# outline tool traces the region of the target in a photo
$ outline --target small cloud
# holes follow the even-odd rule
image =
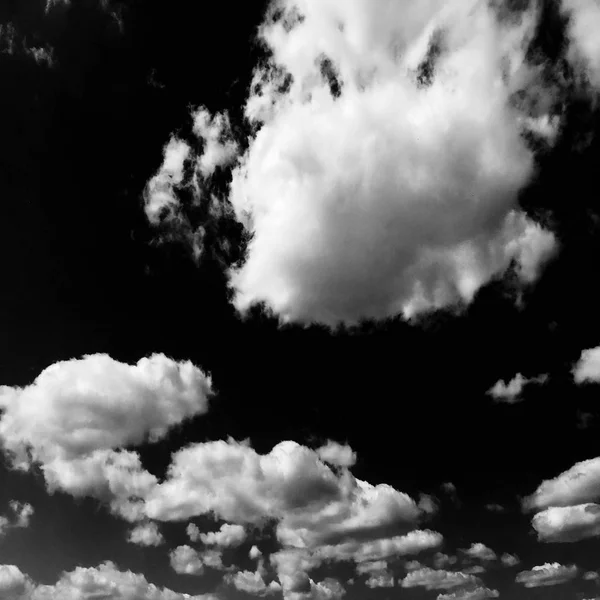
[[[240,525],[230,524],[225,523],[221,526],[220,530],[216,532],[200,533],[199,537],[202,542],[207,545],[217,545],[223,547],[234,547],[238,546],[244,542],[247,535],[244,527]]]
[[[550,586],[562,584],[572,580],[579,574],[579,569],[574,565],[568,566],[564,566],[558,563],[546,563],[543,565],[534,567],[528,571],[523,571],[517,574],[515,581],[522,584],[527,588],[532,588]]]
[[[357,455],[348,444],[343,445],[333,441],[328,441],[325,445],[317,449],[316,451],[320,458],[325,462],[336,466],[350,468],[356,463]]]
[[[505,507],[499,504],[495,503],[490,503],[485,506],[486,510],[491,511],[489,512],[502,513],[506,511]]]
[[[496,590],[481,586],[476,586],[457,591],[449,594],[440,594],[437,596],[437,600],[487,600],[499,597],[499,592]]]
[[[140,524],[131,530],[128,538],[128,542],[141,546],[151,547],[152,546],[158,546],[164,543],[164,538],[160,532],[156,523],[152,522]]]
[[[487,393],[493,397],[496,402],[509,404],[513,404],[522,401],[521,395],[525,386],[532,384],[542,384],[546,382],[548,378],[547,374],[531,378],[525,378],[522,374],[518,373],[514,378],[507,383],[501,380],[497,381],[491,389]]]
[[[573,368],[572,372],[574,380],[577,384],[588,383],[596,383],[600,382],[600,346],[582,351],[580,358]]]
[[[405,576],[401,583],[402,588],[423,587],[428,590],[452,589],[471,585],[476,586],[480,585],[481,581],[475,576],[461,572],[431,569],[426,567],[418,570],[412,571]]]
[[[493,550],[481,543],[473,543],[468,549],[464,549],[460,550],[463,554],[469,557],[484,561],[493,561],[497,559],[497,555]]]
[[[503,566],[508,567],[512,567],[517,565],[520,563],[520,559],[515,555],[507,553],[503,553],[500,559]]]

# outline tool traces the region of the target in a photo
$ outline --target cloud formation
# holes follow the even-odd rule
[[[217,532],[199,533],[198,537],[204,544],[211,545],[215,545],[223,547],[234,547],[238,546],[244,542],[247,536],[244,526],[224,523]]]
[[[522,584],[528,588],[551,586],[565,583],[577,577],[579,571],[577,567],[573,565],[569,566],[564,566],[558,563],[546,563],[543,565],[534,567],[530,570],[520,572],[516,577],[515,581]]]
[[[487,393],[497,402],[511,404],[517,403],[522,400],[521,394],[524,388],[530,384],[541,384],[547,382],[547,375],[543,375],[531,378],[525,378],[522,374],[518,373],[507,383],[502,380],[497,381]]]
[[[128,542],[141,546],[158,546],[164,543],[164,537],[160,532],[156,523],[150,522],[137,525],[130,531],[128,538]]]
[[[405,588],[419,587],[423,587],[428,590],[444,590],[468,586],[477,586],[481,584],[480,579],[472,575],[457,571],[451,571],[432,569],[424,566],[424,568],[412,571],[406,575],[402,581],[401,586]]]
[[[577,384],[588,383],[596,383],[600,382],[600,347],[588,349],[582,351],[580,358],[572,370],[574,380]]]
[[[521,279],[530,283],[556,248],[554,237],[518,210],[517,197],[533,176],[533,155],[522,134],[531,120],[512,106],[511,100],[526,69],[525,56],[537,22],[535,10],[522,11],[519,23],[500,21],[488,3],[455,0],[418,3],[403,1],[393,6],[361,0],[283,0],[267,17],[258,34],[271,56],[256,69],[244,113],[253,130],[235,164],[228,196],[220,202],[246,230],[247,255],[229,271],[235,306],[241,313],[260,303],[284,321],[353,325],[366,318],[381,319],[400,314],[407,316],[471,300],[479,289],[514,264]],[[164,165],[148,186],[145,210],[154,224],[160,211],[180,217],[180,204],[174,190],[180,183],[181,159],[169,175]],[[203,126],[221,128],[217,151],[205,142],[194,181],[203,182],[225,155],[229,163],[237,149],[222,114],[212,120],[201,110]],[[180,157],[188,153],[173,139],[165,154],[165,166],[170,154]],[[212,139],[203,131],[195,131],[203,140]],[[214,199],[206,190],[203,197],[211,204]]]
[[[61,490],[76,496],[90,495],[106,500],[113,500],[113,509],[127,518],[136,519],[139,506],[128,501],[132,497],[143,498],[156,482],[156,478],[145,470],[136,452],[120,450],[124,446],[156,441],[165,437],[170,429],[192,417],[206,413],[212,389],[210,378],[190,362],[177,362],[159,353],[142,359],[135,366],[121,363],[102,353],[53,364],[43,371],[32,384],[23,388],[0,386],[0,441],[14,468],[28,470],[35,464],[41,468],[49,490]]]
[[[589,503],[580,505],[560,507],[551,507],[533,516],[532,524],[538,535],[538,540],[546,542],[573,542],[592,537],[600,536],[600,504]]]

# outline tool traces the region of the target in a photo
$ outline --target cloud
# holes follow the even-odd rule
[[[422,587],[428,590],[450,589],[454,588],[480,584],[480,579],[472,575],[459,572],[432,569],[427,567],[421,569],[412,571],[406,575],[402,581],[401,586],[405,588]]]
[[[156,483],[156,478],[144,469],[136,452],[119,450],[124,446],[156,441],[165,437],[171,428],[195,416],[206,413],[212,391],[210,378],[190,362],[177,362],[159,353],[142,359],[135,366],[121,363],[102,353],[54,364],[43,371],[32,384],[23,388],[0,386],[0,441],[14,468],[28,470],[33,464],[40,467],[50,491],[61,490],[78,497],[89,495],[109,501],[113,499],[113,511],[135,521],[138,505],[127,501],[132,497],[143,498]]]
[[[234,574],[229,574],[225,576],[225,581],[231,584],[240,591],[248,593],[252,595],[257,595],[262,596],[271,594],[281,590],[281,585],[274,580],[267,585],[264,579],[263,574],[260,569],[255,572],[247,571],[241,571]]]
[[[177,574],[200,575],[204,573],[204,564],[198,551],[188,545],[182,545],[171,551],[169,555],[171,565]]]
[[[433,564],[436,569],[443,569],[448,566],[456,564],[458,560],[456,556],[451,556],[441,552],[437,552],[433,558]]]
[[[160,532],[156,523],[150,522],[137,525],[129,532],[128,541],[131,543],[142,546],[158,546],[164,543],[164,537]]]
[[[524,508],[542,510],[554,506],[570,506],[592,502],[600,498],[600,458],[595,458],[577,463],[569,469],[553,479],[544,481],[533,494],[524,501]]]
[[[513,555],[508,553],[504,553],[500,558],[500,559],[502,563],[505,567],[512,567],[517,565],[520,563],[520,559],[515,555]]]
[[[538,540],[546,542],[573,542],[592,537],[600,536],[600,504],[588,503],[574,506],[551,507],[533,516],[532,524],[538,535]]]
[[[349,468],[353,466],[356,462],[356,454],[349,445],[342,445],[334,441],[329,441],[328,443],[316,450],[318,455],[321,460],[332,465]]]
[[[474,558],[485,561],[491,561],[496,560],[497,556],[493,550],[481,543],[474,543],[467,549],[460,550],[466,555],[471,558]]]
[[[33,582],[14,565],[0,565],[0,597],[4,600],[29,600],[34,587]]]
[[[577,384],[588,383],[596,383],[600,382],[600,347],[588,349],[582,351],[580,358],[573,368],[573,374],[574,380]]]
[[[436,600],[486,600],[499,597],[499,592],[496,590],[490,589],[486,587],[474,587],[476,588],[462,590],[449,594],[439,594]]]
[[[534,567],[530,570],[520,572],[516,577],[515,581],[524,585],[525,587],[530,588],[555,585],[565,583],[577,577],[579,571],[577,567],[573,565],[569,566],[564,566],[558,563],[546,563],[543,565]]]
[[[487,393],[492,396],[496,402],[511,404],[518,402],[522,400],[521,395],[525,386],[531,384],[541,384],[547,381],[547,375],[543,375],[531,378],[526,378],[519,373],[507,383],[501,380],[497,381],[494,385]]]
[[[254,559],[252,560],[258,559],[262,557],[262,553],[260,549],[255,545],[253,545],[250,550],[249,553],[249,558]]]
[[[368,575],[365,585],[371,589],[378,588],[387,588],[394,587],[394,575],[388,569],[387,561],[375,561],[365,563],[358,564],[356,568],[357,574]]]
[[[600,87],[600,42],[596,33],[600,27],[600,7],[595,0],[561,0],[561,9],[570,18],[567,30],[570,43],[568,56],[573,64],[579,67],[593,86]]]
[[[246,532],[243,526],[228,524],[223,524],[218,532],[210,532],[205,534],[201,533],[199,534],[199,538],[204,544],[211,545],[217,545],[223,547],[234,547],[238,546],[244,542],[246,538]]]
[[[236,158],[228,194],[216,202],[244,228],[247,245],[244,258],[228,269],[234,304],[241,313],[260,303],[284,321],[355,325],[365,318],[382,319],[400,314],[409,317],[424,311],[470,302],[480,288],[513,265],[523,282],[532,282],[556,248],[555,236],[527,218],[517,205],[519,193],[532,180],[534,157],[522,134],[554,115],[528,115],[510,105],[526,67],[525,55],[537,23],[535,11],[522,11],[520,23],[501,23],[488,3],[432,0],[422,3],[399,2],[392,6],[360,0],[283,0],[264,22],[258,35],[271,56],[256,68],[244,112],[252,133],[240,146],[248,149]],[[205,182],[223,156],[230,162],[238,151],[223,113],[212,119],[200,108],[202,126],[226,130],[215,138],[195,128],[205,142],[192,179],[201,193],[197,197],[219,210]],[[146,192],[146,212],[153,223],[161,211],[185,229],[174,178],[162,168],[151,181]],[[435,39],[441,41],[430,81],[418,74]],[[216,151],[206,140],[219,139]]]
[[[22,503],[14,500],[10,500],[9,506],[16,518],[15,527],[24,528],[28,527],[30,523],[31,518],[35,512],[33,506],[28,503]]]
[[[218,600],[214,595],[191,595],[178,593],[166,588],[160,588],[148,582],[144,576],[130,571],[119,571],[114,563],[109,561],[102,564],[97,567],[87,568],[78,567],[74,570],[63,574],[57,583],[53,585],[42,585],[36,586],[31,596],[25,596],[22,600],[76,600],[86,598],[106,598],[112,600]]]

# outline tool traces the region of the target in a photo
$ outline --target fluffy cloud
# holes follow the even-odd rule
[[[204,565],[199,552],[187,545],[182,545],[171,551],[169,557],[172,568],[179,574],[198,575],[202,574],[204,571]]]
[[[600,382],[600,347],[583,350],[580,357],[573,369],[573,375],[575,382],[579,384],[587,382],[596,383]]]
[[[254,560],[258,559],[262,557],[262,553],[260,549],[255,545],[253,545],[250,550],[249,553],[249,558],[253,559]]]
[[[143,498],[157,480],[144,470],[136,452],[119,450],[122,446],[156,441],[165,437],[169,429],[194,416],[206,413],[211,392],[211,379],[190,362],[177,362],[159,353],[142,359],[135,365],[119,363],[103,353],[53,364],[43,371],[31,385],[23,388],[0,387],[0,439],[15,468],[28,469],[34,464],[40,465],[50,491],[61,490],[76,496],[90,495],[114,501],[113,510],[134,520],[138,506],[128,501],[131,497]]]
[[[127,571],[119,571],[113,562],[105,562],[97,567],[89,568],[78,567],[73,571],[64,573],[55,585],[36,585],[15,566],[0,565],[0,595],[3,600],[79,600],[95,598],[106,598],[112,600],[218,600],[214,595],[191,595],[178,593],[166,588],[160,588],[148,582],[144,576]]]
[[[150,522],[137,525],[129,532],[128,541],[131,543],[142,546],[159,546],[164,542],[164,538],[160,532],[156,523]]]
[[[548,542],[573,542],[600,535],[600,505],[591,503],[562,507],[551,507],[533,516],[532,524],[538,534],[538,540]]]
[[[34,587],[33,583],[26,575],[21,572],[19,568],[13,565],[0,565],[0,597],[4,600],[29,600]]]
[[[562,0],[561,5],[563,11],[569,18],[568,32],[571,44],[569,51],[569,57],[573,63],[580,66],[592,85],[600,88],[600,41],[596,33],[600,27],[600,7],[595,0]]]
[[[287,545],[301,546],[340,542],[349,537],[369,537],[391,526],[409,531],[419,519],[420,512],[415,502],[408,496],[386,485],[374,486],[356,479],[346,470],[336,474],[323,462],[315,451],[290,441],[279,443],[268,454],[259,455],[247,444],[231,440],[196,444],[181,450],[174,455],[165,481],[154,488],[147,497],[146,512],[149,517],[159,520],[180,520],[211,512],[225,520],[240,523],[262,523],[270,519],[278,520],[277,538]]]
[[[520,563],[520,559],[515,555],[514,555],[507,553],[503,553],[500,559],[502,564],[506,567],[512,567],[517,565]]]
[[[456,564],[458,560],[456,556],[451,556],[444,553],[439,552],[434,555],[433,560],[434,567],[437,569],[443,569],[448,566]]]
[[[262,569],[253,572],[249,571],[240,571],[235,574],[226,576],[224,580],[233,585],[240,591],[254,595],[258,595],[262,596],[277,592],[281,589],[281,585],[274,580],[267,585],[264,579]]]
[[[511,404],[518,402],[522,399],[521,394],[525,386],[532,383],[537,384],[544,383],[547,379],[547,375],[542,375],[538,377],[530,378],[526,378],[521,374],[519,373],[507,383],[501,380],[497,381],[494,385],[487,393],[492,396],[496,402]]]
[[[205,534],[201,533],[199,534],[199,538],[204,544],[211,545],[216,545],[224,547],[233,547],[238,546],[244,542],[246,538],[246,532],[243,526],[228,524],[223,524],[218,532],[210,532]]]
[[[121,363],[104,354],[96,354],[54,364],[44,370],[31,385],[24,388],[0,387],[0,407],[3,412],[0,421],[0,437],[5,449],[13,455],[17,466],[27,466],[33,461],[45,464],[55,459],[70,459],[88,455],[96,450],[115,448],[163,438],[171,427],[191,417],[207,412],[211,385],[210,379],[189,361],[179,363],[161,354],[141,359],[135,366]]]
[[[595,458],[577,463],[569,469],[553,479],[544,481],[533,494],[525,500],[524,505],[525,509],[537,509],[542,510],[554,506],[570,506],[594,501],[600,498],[600,458]]]
[[[471,589],[467,589],[448,594],[439,594],[436,600],[486,600],[499,597],[499,592],[496,590],[490,589],[486,587],[479,587],[479,586]]]
[[[461,551],[470,558],[474,558],[485,561],[494,561],[497,557],[496,553],[493,550],[481,543],[473,543],[469,548]]]
[[[394,576],[388,569],[387,561],[374,561],[365,563],[358,564],[356,570],[358,574],[368,575],[365,585],[370,588],[385,588],[394,587]]]
[[[422,587],[431,590],[449,589],[467,586],[477,586],[481,583],[478,578],[471,575],[460,572],[433,569],[425,567],[421,569],[412,571],[405,576],[401,584],[403,588]]]
[[[348,468],[353,466],[356,462],[356,454],[349,445],[342,445],[333,441],[329,441],[328,443],[316,450],[317,453],[321,460],[335,466],[339,466]]]
[[[33,506],[28,503],[23,503],[13,500],[11,500],[9,504],[10,508],[14,515],[16,519],[15,526],[21,528],[25,528],[29,526],[31,518],[35,512]]]
[[[261,303],[285,321],[355,324],[364,318],[380,319],[399,314],[408,315],[471,300],[479,288],[514,264],[521,278],[530,283],[556,247],[554,236],[527,218],[517,207],[517,195],[532,178],[534,158],[522,135],[532,117],[517,111],[510,103],[527,68],[523,61],[537,22],[534,11],[523,11],[520,23],[501,23],[488,3],[432,0],[422,3],[402,1],[393,5],[362,0],[282,0],[266,20],[258,34],[272,56],[256,69],[244,113],[254,132],[244,145],[248,149],[237,160],[227,198],[214,210],[229,210],[246,231],[248,241],[246,257],[229,271],[235,306],[242,312]],[[205,142],[194,181],[199,190],[216,163],[231,161],[237,150],[223,114],[212,120],[201,109],[202,125],[226,131],[211,138],[205,131],[195,131]],[[164,165],[147,187],[146,212],[153,223],[159,212],[175,215],[175,224],[181,224],[181,206],[174,191],[180,183],[181,159],[171,173]],[[418,73],[436,40],[440,48],[429,82]],[[189,156],[175,139],[165,151],[165,165],[170,154]],[[200,195],[214,205],[214,198],[203,188]],[[215,151],[206,139],[219,140]],[[552,116],[535,115],[537,123]]]
[[[565,583],[577,577],[578,573],[578,569],[575,565],[568,566],[564,566],[558,563],[546,563],[543,565],[534,567],[528,571],[523,571],[517,574],[516,582],[524,585],[525,587],[530,588],[555,585]]]

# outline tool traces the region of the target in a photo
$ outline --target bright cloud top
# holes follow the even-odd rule
[[[563,507],[551,507],[533,516],[532,525],[537,532],[539,541],[552,542],[573,542],[592,537],[600,536],[600,505],[592,503]]]
[[[515,581],[522,584],[528,588],[551,586],[565,583],[577,577],[579,572],[578,568],[573,565],[569,566],[565,566],[558,563],[545,563],[544,565],[534,566],[530,571],[523,571],[518,574]]]
[[[57,363],[45,369],[31,385],[23,388],[0,387],[0,441],[16,468],[28,469],[34,464],[40,465],[50,491],[59,489],[76,496],[90,495],[114,500],[113,510],[132,520],[138,519],[136,506],[127,501],[131,497],[143,498],[157,480],[143,469],[139,456],[134,452],[121,450],[122,446],[156,441],[166,436],[169,429],[192,417],[206,413],[212,391],[210,378],[190,362],[177,362],[161,354],[141,359],[135,366],[122,363],[102,354]]]
[[[255,131],[233,171],[228,203],[249,237],[245,259],[229,271],[235,306],[242,312],[261,303],[285,321],[355,324],[364,318],[380,319],[399,314],[410,315],[472,299],[479,288],[505,271],[514,260],[522,279],[532,282],[555,247],[554,236],[526,218],[517,208],[517,196],[533,175],[533,156],[521,134],[527,120],[510,105],[524,66],[524,57],[537,20],[534,12],[523,12],[519,24],[502,25],[487,3],[471,1],[390,2],[358,0],[282,0],[259,31],[271,58],[256,70],[245,112]],[[163,200],[146,199],[151,222],[162,206],[170,210],[179,205],[171,187]],[[215,156],[229,155],[233,142],[226,137]],[[433,73],[431,82],[418,75],[427,60]],[[167,154],[183,156],[175,145]],[[197,132],[207,147],[207,133]]]

